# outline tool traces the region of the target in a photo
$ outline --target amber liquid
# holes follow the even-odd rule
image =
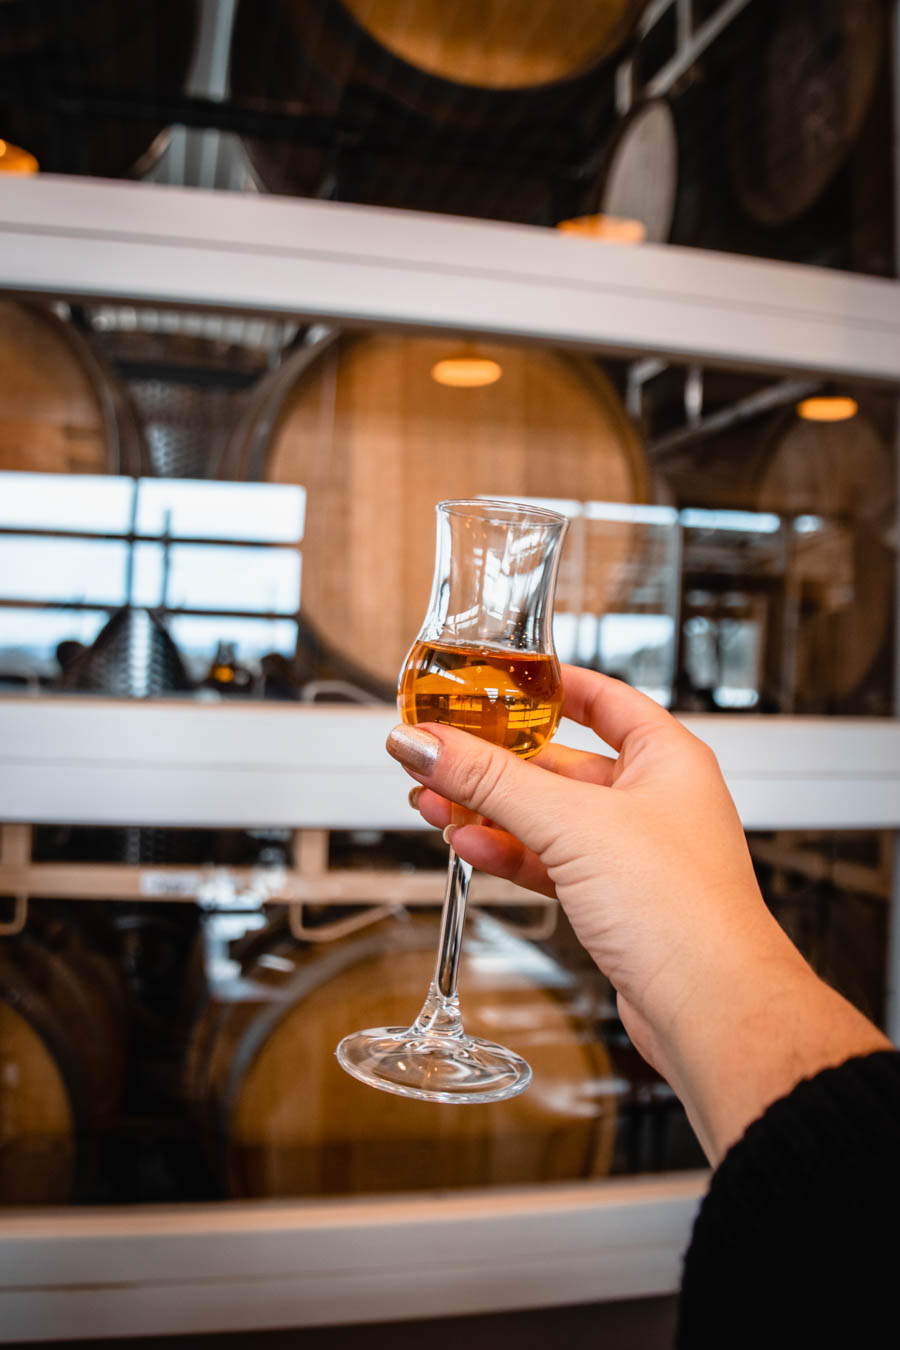
[[[401,717],[405,723],[434,722],[455,726],[502,746],[524,758],[534,755],[554,734],[562,712],[562,693],[560,669],[556,656],[477,647],[424,642],[414,644],[402,672],[398,693]]]

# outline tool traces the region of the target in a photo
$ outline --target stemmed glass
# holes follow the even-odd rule
[[[430,602],[425,621],[400,673],[398,702],[404,723],[443,722],[490,740],[527,759],[555,733],[562,709],[561,674],[552,638],[553,598],[560,550],[568,519],[550,510],[511,502],[474,499],[438,503],[436,561]],[[347,1035],[337,1047],[338,1062],[350,1074],[373,1087],[405,1096],[448,1103],[501,1101],[526,1089],[533,1075],[527,1062],[508,1048],[464,1033],[457,989],[461,945],[471,867],[451,849],[436,966],[423,1008],[410,1028],[378,1027]],[[473,817],[453,808],[460,822]]]

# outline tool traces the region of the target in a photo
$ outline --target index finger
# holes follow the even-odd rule
[[[591,729],[614,750],[620,751],[627,736],[640,726],[676,724],[670,714],[653,700],[618,679],[578,667],[565,664],[561,666],[565,701],[562,715]]]

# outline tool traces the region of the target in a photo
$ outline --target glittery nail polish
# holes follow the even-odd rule
[[[407,768],[417,773],[427,774],[435,767],[442,743],[430,733],[415,727],[400,724],[392,729],[386,741],[386,748],[391,755]]]

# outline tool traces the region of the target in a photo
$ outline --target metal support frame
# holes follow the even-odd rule
[[[32,831],[30,825],[0,825],[0,875],[9,874],[9,883],[5,885],[0,880],[0,894],[12,895],[14,902],[12,919],[0,923],[0,936],[11,936],[21,931],[25,926],[28,914],[29,891],[26,884],[22,884],[22,873],[30,865]]]
[[[266,905],[288,905],[290,930],[297,939],[316,942],[330,941],[367,926],[401,909],[441,904],[446,882],[445,870],[359,869],[330,868],[328,862],[329,831],[321,829],[297,830],[293,833],[295,862],[294,868],[235,867],[113,863],[37,862],[31,860],[31,826],[21,824],[0,824],[0,894],[15,897],[13,920],[0,923],[0,935],[13,935],[25,926],[30,898],[77,900],[196,902],[208,908],[256,907]],[[540,911],[534,924],[508,924],[518,935],[541,940],[553,935],[559,906],[518,886],[490,876],[479,876],[475,883],[475,907],[526,908]],[[304,923],[304,908],[307,904],[342,909],[366,906],[363,912],[318,924]]]
[[[822,380],[785,380],[758,391],[714,413],[702,415],[702,370],[693,366],[688,368],[684,394],[686,425],[657,438],[648,448],[655,462],[665,459],[704,438],[808,397],[821,387]],[[699,371],[700,376],[699,401],[695,390],[689,394],[689,385],[693,371]],[[696,410],[696,415],[692,416],[692,408]]]
[[[696,28],[693,23],[692,0],[656,0],[643,13],[638,25],[638,40],[643,40],[674,5],[676,9],[676,49],[669,61],[653,75],[643,88],[643,94],[649,98],[662,96],[667,93],[746,7],[750,0],[723,0],[718,9]],[[617,67],[617,110],[622,114],[627,113],[635,99],[634,58],[633,53]]]

